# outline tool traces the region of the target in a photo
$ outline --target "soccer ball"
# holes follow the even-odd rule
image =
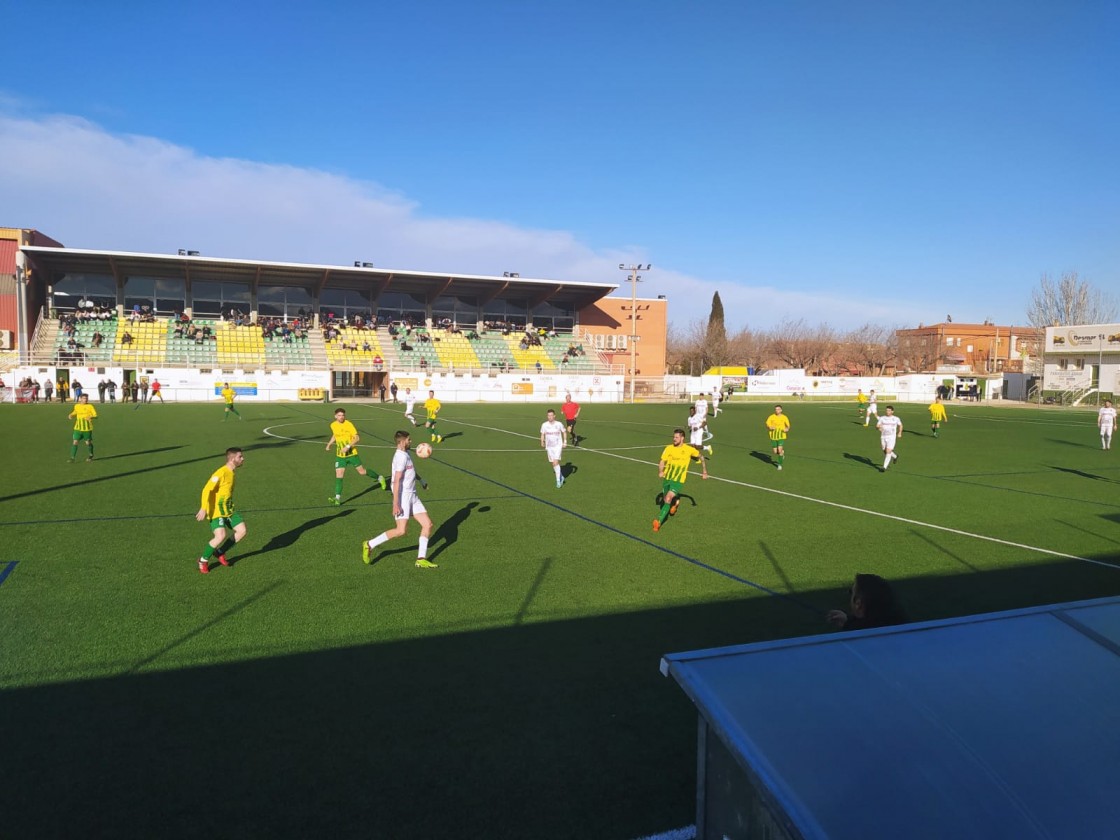
[[[421,458],[428,458],[432,453],[432,447],[429,443],[423,442],[416,447],[416,454]]]

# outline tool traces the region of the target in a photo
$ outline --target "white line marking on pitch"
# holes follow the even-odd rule
[[[1113,564],[1039,547],[966,531],[954,528],[813,497],[746,482],[710,475],[709,479],[799,500],[913,525],[1034,552],[1050,556],[1079,561],[1114,569],[1120,568]],[[590,452],[646,465],[657,465],[651,462],[605,450],[589,449],[580,448],[583,451]],[[461,423],[461,425],[509,434],[520,437],[534,437],[526,434],[493,427]]]

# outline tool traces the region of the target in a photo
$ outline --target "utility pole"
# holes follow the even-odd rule
[[[632,289],[630,348],[629,388],[630,394],[630,403],[633,404],[635,399],[636,353],[636,345],[638,340],[637,329],[636,286],[642,279],[638,272],[651,270],[651,264],[642,265],[640,264],[628,266],[624,264],[619,264],[619,270],[628,271]]]

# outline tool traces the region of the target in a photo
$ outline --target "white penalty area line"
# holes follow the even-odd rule
[[[709,479],[733,485],[843,510],[867,515],[923,528],[939,531],[1059,558],[1073,560],[1120,570],[1120,566],[1114,564],[1039,547],[900,516],[800,494],[709,474]],[[606,450],[580,447],[580,450],[650,466],[656,466],[656,462],[652,462]],[[526,434],[488,426],[460,423],[466,426],[504,433],[520,437],[534,437]]]

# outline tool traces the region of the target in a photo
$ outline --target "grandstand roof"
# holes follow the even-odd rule
[[[315,289],[332,288],[371,290],[377,295],[386,290],[426,295],[431,299],[445,294],[480,297],[485,301],[512,294],[528,296],[531,307],[547,301],[583,308],[608,295],[618,288],[617,284],[602,284],[527,278],[518,278],[363,267],[307,264],[84,249],[24,246],[24,250],[38,271],[53,275],[85,273],[114,276],[118,279],[131,276],[310,287]]]

